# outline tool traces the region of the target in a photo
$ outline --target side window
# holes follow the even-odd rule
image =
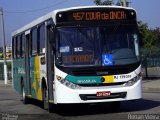
[[[31,35],[32,45],[32,55],[36,55],[37,53],[37,28],[34,28],[32,31]]]
[[[17,36],[17,58],[20,58],[20,48],[21,44],[20,46],[21,42],[20,36]]]
[[[14,58],[17,58],[16,54],[17,52],[17,48],[16,43],[17,45],[17,40],[15,36],[14,38]]]
[[[14,36],[12,39],[12,57],[14,60],[15,56],[15,40],[16,40]]]
[[[22,34],[21,39],[22,39],[21,42],[21,57],[24,57],[25,52],[24,54],[25,50],[25,34]]]
[[[32,45],[31,34],[27,34],[25,38],[26,38],[26,42],[27,40],[29,45],[28,46],[28,55],[31,56],[32,50]]]
[[[39,52],[40,54],[44,54],[45,52],[45,25],[44,24],[40,26],[39,29]]]

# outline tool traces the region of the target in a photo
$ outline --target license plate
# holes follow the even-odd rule
[[[109,91],[105,91],[101,92],[97,92],[96,95],[98,97],[103,97],[110,96],[111,92]]]

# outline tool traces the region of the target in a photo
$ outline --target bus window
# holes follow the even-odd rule
[[[44,24],[40,26],[39,31],[39,51],[40,49],[39,53],[41,54],[44,54],[45,52],[45,25]]]
[[[36,55],[37,53],[37,28],[34,28],[32,31],[31,35],[32,37],[31,36],[32,42],[32,55]]]
[[[20,46],[21,40],[19,35],[17,38],[17,58],[20,58],[20,48],[21,44]]]
[[[15,36],[14,41],[14,58],[17,58],[17,40]]]
[[[23,33],[21,37],[22,38],[21,43],[21,57],[24,57],[25,52],[24,54],[25,51],[24,49],[26,48],[24,48],[25,42],[25,35]]]
[[[14,50],[15,52],[14,48],[15,48],[14,44],[15,38],[13,36],[12,41],[12,57],[14,60]]]

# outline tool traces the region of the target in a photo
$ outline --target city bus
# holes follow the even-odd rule
[[[142,83],[140,57],[140,44],[138,27],[137,25],[136,12],[133,8],[117,6],[84,6],[82,7],[74,7],[63,9],[55,10],[37,19],[12,33],[12,49],[13,71],[13,83],[15,90],[19,92],[22,96],[23,103],[26,104],[32,99],[42,101],[44,108],[49,111],[53,110],[55,105],[62,104],[81,104],[86,103],[90,104],[95,103],[102,103],[111,102],[115,106],[119,108],[121,101],[136,100],[142,98]]]

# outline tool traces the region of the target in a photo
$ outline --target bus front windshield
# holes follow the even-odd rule
[[[85,27],[63,27],[57,28],[56,49],[56,64],[66,67],[75,67],[80,66],[78,67],[89,66],[112,66],[123,65],[132,64],[138,62],[139,62],[139,47],[138,32],[137,27],[134,25],[117,25],[115,26],[107,26]]]

